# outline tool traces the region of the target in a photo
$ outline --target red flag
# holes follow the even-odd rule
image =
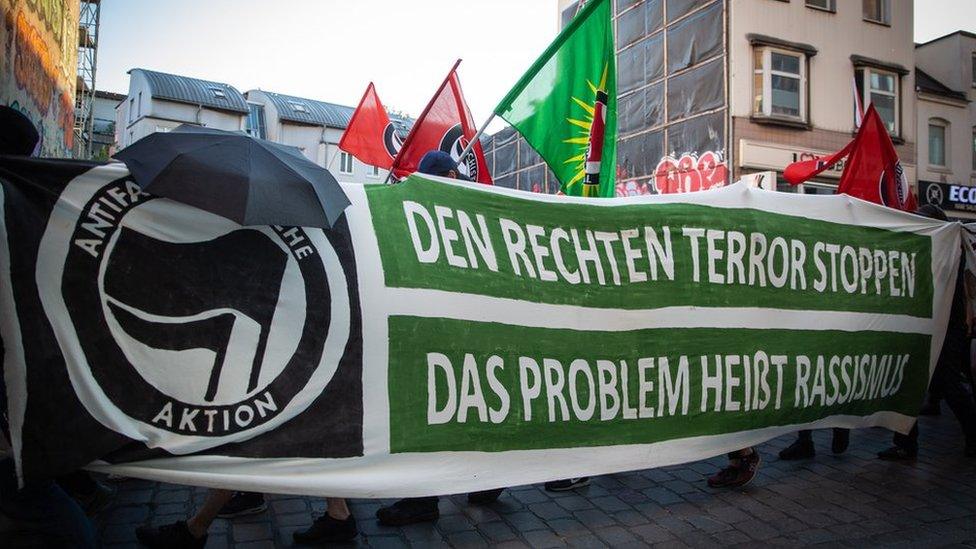
[[[839,152],[827,157],[792,164],[786,168],[784,175],[791,184],[798,184],[818,174],[845,157],[847,161],[838,187],[838,192],[904,211],[915,211],[917,204],[884,123],[871,104],[864,116],[862,124],[854,140]]]
[[[364,94],[339,142],[339,148],[351,154],[364,163],[389,170],[402,144],[402,140],[379,99],[372,82],[368,86]]]
[[[420,160],[429,150],[439,150],[449,153],[454,159],[459,161],[459,173],[471,180],[488,184],[492,183],[491,179],[480,143],[476,143],[469,154],[460,163],[460,155],[477,132],[471,113],[464,100],[456,70],[460,60],[458,60],[423,112],[414,124],[393,164],[392,170],[395,176],[402,178],[416,171]]]

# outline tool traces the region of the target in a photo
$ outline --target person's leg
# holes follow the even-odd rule
[[[797,440],[792,444],[779,452],[779,458],[782,460],[795,460],[811,458],[815,456],[815,450],[812,435],[812,431],[808,430],[799,431]]]
[[[178,521],[174,523],[157,527],[147,526],[142,526],[136,529],[136,537],[142,544],[152,548],[161,548],[180,547],[189,548],[204,547],[207,537],[207,530],[222,508],[234,495],[235,491],[211,489],[208,493],[203,505],[194,515],[185,521]]]
[[[212,489],[208,493],[203,505],[191,518],[187,520],[187,526],[193,536],[199,538],[205,536],[210,526],[226,503],[234,496],[235,491]]]
[[[972,396],[963,384],[963,374],[951,365],[941,363],[933,374],[933,386],[938,386],[947,404],[959,422],[965,437],[967,454],[972,450],[976,450],[976,404]]]
[[[831,449],[834,454],[840,454],[846,451],[849,445],[850,437],[850,429],[834,428],[832,435],[832,444]]]
[[[326,513],[316,519],[307,530],[293,532],[293,540],[298,543],[311,543],[340,542],[353,540],[358,534],[358,530],[355,519],[351,513],[346,500],[342,498],[326,498],[327,504]]]
[[[377,510],[376,515],[380,523],[389,526],[401,526],[421,522],[436,521],[439,517],[438,497],[424,497],[422,498],[410,498],[402,499],[391,505]]]
[[[52,481],[44,484],[28,486],[20,490],[0,491],[0,510],[11,519],[23,525],[53,546],[64,547],[93,548],[97,546],[94,527],[78,503],[57,484]]]
[[[918,424],[916,422],[908,434],[904,435],[896,432],[893,436],[893,446],[878,453],[880,459],[891,461],[898,461],[911,460],[916,458],[918,449]]]

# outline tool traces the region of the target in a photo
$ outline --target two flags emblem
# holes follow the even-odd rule
[[[522,136],[541,156],[560,183],[562,192],[568,195],[611,197],[615,195],[617,103],[612,7],[610,0],[590,0],[496,107],[494,113],[516,128]],[[380,143],[380,129],[388,126],[387,117],[371,84],[339,145],[365,163],[392,170],[397,177],[404,177],[415,170],[423,153],[437,149],[450,153],[460,164],[459,171],[470,179],[490,184],[491,179],[480,143],[475,143],[462,163],[459,155],[477,134],[475,124],[461,92],[456,63],[397,151],[391,153]],[[357,132],[358,137],[346,136]]]
[[[451,154],[459,163],[459,173],[470,180],[491,184],[491,178],[480,143],[476,144],[461,162],[462,153],[476,133],[473,118],[463,96],[456,71],[457,62],[423,112],[414,123],[406,138],[401,138],[378,97],[374,85],[370,83],[339,142],[339,148],[351,154],[364,163],[392,171],[395,176],[401,178],[414,172],[424,154],[431,150],[439,150]]]

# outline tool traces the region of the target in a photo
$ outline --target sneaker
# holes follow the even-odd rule
[[[356,523],[355,518],[351,515],[344,520],[340,520],[326,514],[317,518],[309,528],[303,531],[297,531],[293,533],[293,538],[296,543],[315,543],[352,541],[358,534],[358,529]]]
[[[184,520],[158,527],[146,526],[141,526],[136,529],[136,536],[139,542],[149,548],[168,549],[172,548],[191,549],[203,549],[207,540],[207,534],[198,539],[190,533]]]
[[[496,501],[504,490],[504,488],[500,488],[496,489],[493,489],[470,493],[467,495],[468,502],[477,505],[487,505]]]
[[[850,429],[834,428],[833,433],[831,449],[834,454],[841,454],[845,452],[849,446],[850,436]]]
[[[897,446],[893,446],[878,453],[878,458],[887,461],[911,461],[917,459],[917,450],[912,450]]]
[[[438,501],[436,497],[428,497],[424,498],[410,498],[399,500],[394,504],[377,510],[376,515],[380,524],[388,526],[403,526],[415,523],[436,521],[439,517]]]
[[[794,443],[779,452],[779,459],[788,461],[813,458],[815,454],[814,442],[810,439],[802,439],[798,438]]]
[[[730,465],[720,471],[715,475],[708,478],[707,482],[709,486],[714,488],[741,487],[752,481],[755,477],[761,462],[761,458],[758,452],[754,451],[747,456],[741,457],[739,465]]]
[[[260,513],[265,511],[267,507],[263,494],[251,492],[237,492],[220,510],[217,515],[219,518],[230,518]]]
[[[590,482],[590,477],[580,477],[547,482],[544,485],[545,490],[554,492],[567,491],[587,486]]]

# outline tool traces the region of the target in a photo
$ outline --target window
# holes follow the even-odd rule
[[[129,122],[132,122],[135,118],[135,98],[130,98],[129,101],[129,109],[128,118]]]
[[[223,89],[216,87],[210,87],[209,89],[212,94],[215,98],[223,99],[227,97]]]
[[[869,21],[889,25],[890,23],[890,0],[863,0],[863,19]]]
[[[976,88],[976,53],[973,53],[972,58],[972,86]]]
[[[835,0],[806,0],[806,6],[808,7],[834,12],[836,9]]]
[[[137,117],[141,117],[141,110],[142,96],[142,92],[140,91],[138,95],[137,110]]]
[[[348,153],[344,152],[340,152],[340,173],[349,174],[353,174],[353,157]]]
[[[372,177],[379,177],[380,173],[380,168],[377,166],[370,166],[370,168],[368,172],[368,175]]]
[[[308,110],[305,104],[297,102],[289,102],[289,105],[294,112],[304,113],[308,113]]]
[[[784,117],[806,122],[806,58],[805,54],[765,47],[754,49],[754,114],[760,116]]]
[[[862,95],[863,109],[867,110],[869,104],[874,104],[875,108],[885,124],[890,134],[897,136],[899,132],[900,103],[899,99],[900,79],[896,73],[866,67],[856,70],[855,74],[858,87]]]
[[[946,160],[947,148],[947,131],[948,123],[940,119],[930,119],[928,125],[928,161],[930,166],[940,167],[944,168],[947,164]]]
[[[266,135],[265,115],[263,105],[249,102],[248,107],[249,110],[245,129],[247,133],[253,137],[264,139]]]

